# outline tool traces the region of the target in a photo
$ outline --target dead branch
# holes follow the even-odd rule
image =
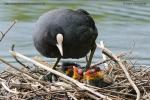
[[[0,31],[0,32],[2,36],[0,39],[0,43],[2,41],[5,36],[15,24],[17,21],[18,20],[14,20],[12,24],[4,33]]]

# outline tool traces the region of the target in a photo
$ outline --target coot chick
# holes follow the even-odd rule
[[[89,84],[93,86],[101,87],[105,87],[110,85],[114,82],[113,81],[112,77],[111,77],[108,75],[102,70],[98,67],[95,67],[91,68],[86,70],[88,71],[84,72],[84,78],[87,84]]]
[[[83,70],[79,64],[72,62],[63,62],[62,67],[63,72],[68,76],[73,78],[74,79],[78,80],[79,82],[83,77]]]
[[[66,59],[67,58],[73,58],[77,59],[80,58],[85,57],[90,50],[91,50],[91,54],[90,55],[89,60],[86,66],[89,67],[91,63],[92,58],[95,51],[96,45],[95,41],[97,37],[98,34],[96,26],[94,21],[88,12],[82,9],[76,10],[76,11],[68,9],[55,9],[57,10],[52,10],[45,13],[41,16],[40,17],[37,22],[36,25],[33,37],[35,47],[43,56],[51,58],[58,58],[54,66],[54,68],[56,67],[60,59],[62,58]]]
[[[80,68],[82,67],[78,64],[73,62],[63,62],[61,68],[62,66],[62,71],[68,76],[73,77],[74,71],[73,65],[75,67],[80,67]]]

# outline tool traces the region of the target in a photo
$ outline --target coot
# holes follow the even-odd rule
[[[75,10],[67,9],[58,9],[54,10],[51,10],[45,13],[41,16],[40,17],[37,22],[36,25],[33,37],[35,47],[43,56],[51,58],[58,58],[54,66],[55,68],[61,58],[65,58],[63,59],[69,58],[73,58],[77,59],[80,58],[85,57],[90,50],[91,50],[91,54],[90,55],[89,60],[86,66],[89,67],[91,63],[92,58],[95,51],[96,46],[95,41],[97,37],[98,34],[97,29],[95,25],[95,23],[93,19],[88,12],[82,9]]]

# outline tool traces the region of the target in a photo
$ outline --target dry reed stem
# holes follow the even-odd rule
[[[140,100],[140,92],[136,85],[135,84],[132,80],[127,70],[123,64],[122,63],[121,59],[120,59],[108,49],[104,47],[103,47],[99,44],[97,44],[97,47],[101,48],[104,53],[105,51],[105,54],[111,58],[116,62],[119,64],[119,65],[123,70],[127,78],[131,85],[135,90],[137,94],[137,96],[136,100]]]

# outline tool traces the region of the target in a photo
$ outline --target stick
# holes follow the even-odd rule
[[[107,98],[107,100],[113,100],[111,99],[106,96],[104,96],[104,95],[97,92],[87,87],[83,84],[79,82],[78,81],[73,79],[73,78],[68,77],[70,76],[66,76],[66,75],[59,72],[55,70],[53,70],[53,69],[48,67],[44,65],[39,63],[39,62],[36,61],[21,54],[13,51],[10,51],[11,54],[15,56],[19,57],[30,62],[31,62],[36,65],[46,70],[51,72],[52,73],[57,75],[65,79],[70,81],[75,84],[82,89],[86,90],[93,94],[94,94],[99,97],[104,99]]]
[[[49,83],[44,81],[39,80],[32,78],[28,78],[28,80],[40,83],[40,84],[49,85]],[[9,71],[7,71],[5,72],[11,73],[11,74],[21,78],[23,78],[23,76]]]
[[[38,77],[27,72],[23,71],[16,67],[10,64],[1,57],[0,56],[0,61],[4,63],[10,67],[16,70],[29,76],[33,78],[38,79]]]
[[[93,67],[107,62],[111,60],[113,60],[109,58],[106,60],[104,60],[97,63],[91,65],[90,67]],[[116,57],[122,57],[126,55],[124,52],[123,54],[120,54]]]
[[[1,40],[0,38],[0,43],[2,40],[9,31],[15,24],[17,21],[18,20],[14,20],[11,26],[7,29],[5,33],[4,33],[0,31],[0,32],[2,35]]]
[[[5,82],[1,82],[2,86],[9,92],[16,94],[19,94],[20,92],[9,89],[5,84]]]
[[[140,92],[136,85],[135,84],[132,80],[127,70],[124,65],[123,65],[121,60],[108,49],[104,47],[100,47],[102,46],[99,44],[97,44],[97,48],[98,46],[101,50],[102,48],[102,50],[108,57],[112,58],[115,62],[119,64],[119,65],[123,70],[129,82],[136,92],[137,93],[137,97],[136,100],[140,100]]]
[[[17,62],[25,68],[28,69],[30,69],[29,66],[27,66],[24,64],[18,59],[17,58],[16,56],[13,56],[16,61]],[[13,44],[11,48],[12,51],[16,51],[14,49],[15,45]]]
[[[72,93],[68,92],[66,93],[74,100],[78,100]]]
[[[105,56],[102,52],[102,57],[104,61],[107,60],[106,54]],[[102,46],[104,49],[104,45],[103,41],[100,41],[101,48]],[[104,63],[105,68],[108,69],[108,64],[106,63]]]
[[[99,98],[87,92],[84,93],[91,98],[95,99],[96,100],[101,100]],[[104,98],[104,100],[105,100],[105,99]],[[106,100],[107,100],[107,99],[106,98]]]

